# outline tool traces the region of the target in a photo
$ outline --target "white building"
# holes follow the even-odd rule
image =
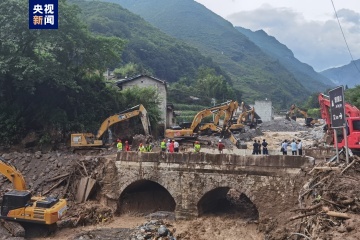
[[[274,110],[272,106],[272,102],[269,100],[266,99],[262,101],[255,101],[254,108],[255,108],[255,112],[259,115],[262,121],[262,122],[266,122],[271,121],[274,119]]]

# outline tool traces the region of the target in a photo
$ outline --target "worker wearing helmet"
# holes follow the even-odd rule
[[[123,145],[121,140],[119,138],[117,141],[117,152],[121,152],[123,149]]]
[[[169,148],[170,146],[171,141],[169,138],[166,144],[166,148],[167,152],[170,152]]]
[[[137,149],[141,152],[145,152],[145,148],[141,142],[139,145],[139,149]]]
[[[162,152],[166,152],[166,141],[164,138],[161,143],[160,144],[160,145]]]
[[[218,147],[219,153],[223,153],[223,148],[224,150],[225,146],[222,142],[220,138],[218,145]]]
[[[194,152],[198,153],[199,151],[200,153],[201,146],[199,142],[200,141],[195,141],[194,148]]]

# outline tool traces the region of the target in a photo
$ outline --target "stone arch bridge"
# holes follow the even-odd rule
[[[154,202],[160,208],[165,207],[174,211],[177,219],[189,219],[199,216],[215,205],[217,201],[225,196],[229,189],[233,189],[245,195],[256,207],[260,218],[275,216],[281,212],[294,208],[297,203],[298,194],[301,184],[299,177],[302,168],[313,164],[312,158],[303,156],[289,156],[235,155],[200,153],[187,152],[183,153],[159,153],[121,152],[115,161],[116,155],[106,169],[108,178],[104,180],[104,203],[119,212],[122,208],[126,210],[126,204],[130,204],[137,200],[129,196],[135,193],[137,198],[143,198],[147,203]],[[153,188],[155,193],[151,196],[140,194],[148,188]],[[138,203],[137,208],[141,209],[143,203]]]

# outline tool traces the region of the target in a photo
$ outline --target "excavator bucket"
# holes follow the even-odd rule
[[[290,114],[288,113],[286,113],[285,119],[289,121],[291,121],[290,116]]]

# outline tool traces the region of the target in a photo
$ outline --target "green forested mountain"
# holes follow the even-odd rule
[[[295,58],[293,52],[284,45],[279,42],[276,38],[270,36],[262,30],[256,31],[254,32],[248,29],[240,27],[234,27],[246,36],[266,53],[273,58],[278,59],[281,64],[292,73],[293,73],[295,77],[307,90],[312,91],[316,91],[321,92],[328,88],[334,87],[335,86],[333,82],[324,76],[319,73],[315,72],[313,68],[307,64],[301,62]]]
[[[79,6],[84,20],[89,26],[90,31],[106,36],[114,36],[126,40],[126,44],[121,56],[122,64],[133,63],[140,66],[141,71],[145,71],[150,74],[158,78],[163,79],[169,82],[177,82],[181,77],[193,78],[200,66],[215,69],[216,73],[224,76],[229,83],[231,78],[215,64],[210,57],[205,57],[196,49],[165,34],[145,21],[140,17],[121,7],[120,5],[96,1],[74,0],[69,1]],[[120,64],[113,66],[111,67],[116,67]]]
[[[78,9],[68,5],[65,0],[59,1],[59,30],[28,30],[28,2],[21,0],[1,0],[0,5],[0,147],[9,146],[14,143],[18,143],[26,136],[31,136],[32,144],[56,143],[70,138],[69,133],[73,131],[85,131],[96,132],[100,123],[110,115],[140,103],[144,104],[148,111],[151,112],[152,122],[156,123],[159,119],[160,114],[157,105],[158,99],[155,89],[145,89],[137,91],[119,91],[105,82],[102,74],[108,66],[119,62],[121,53],[125,45],[124,41],[115,37],[96,36],[90,32],[78,16]]]
[[[332,68],[326,70],[321,72],[323,75],[332,80],[335,84],[340,85],[349,86],[347,87],[352,88],[356,86],[356,85],[360,85],[360,59],[354,61],[352,61],[348,64],[340,67]]]
[[[282,66],[279,60],[271,58],[245,36],[234,28],[231,24],[193,0],[107,0],[119,4],[142,17],[146,20],[166,33],[172,36],[185,41],[198,49],[203,54],[210,57],[229,73],[233,80],[234,86],[244,92],[243,96],[246,101],[249,100],[268,98],[272,100],[275,106],[286,108],[290,102],[302,100],[307,97],[310,93],[286,68]]]

